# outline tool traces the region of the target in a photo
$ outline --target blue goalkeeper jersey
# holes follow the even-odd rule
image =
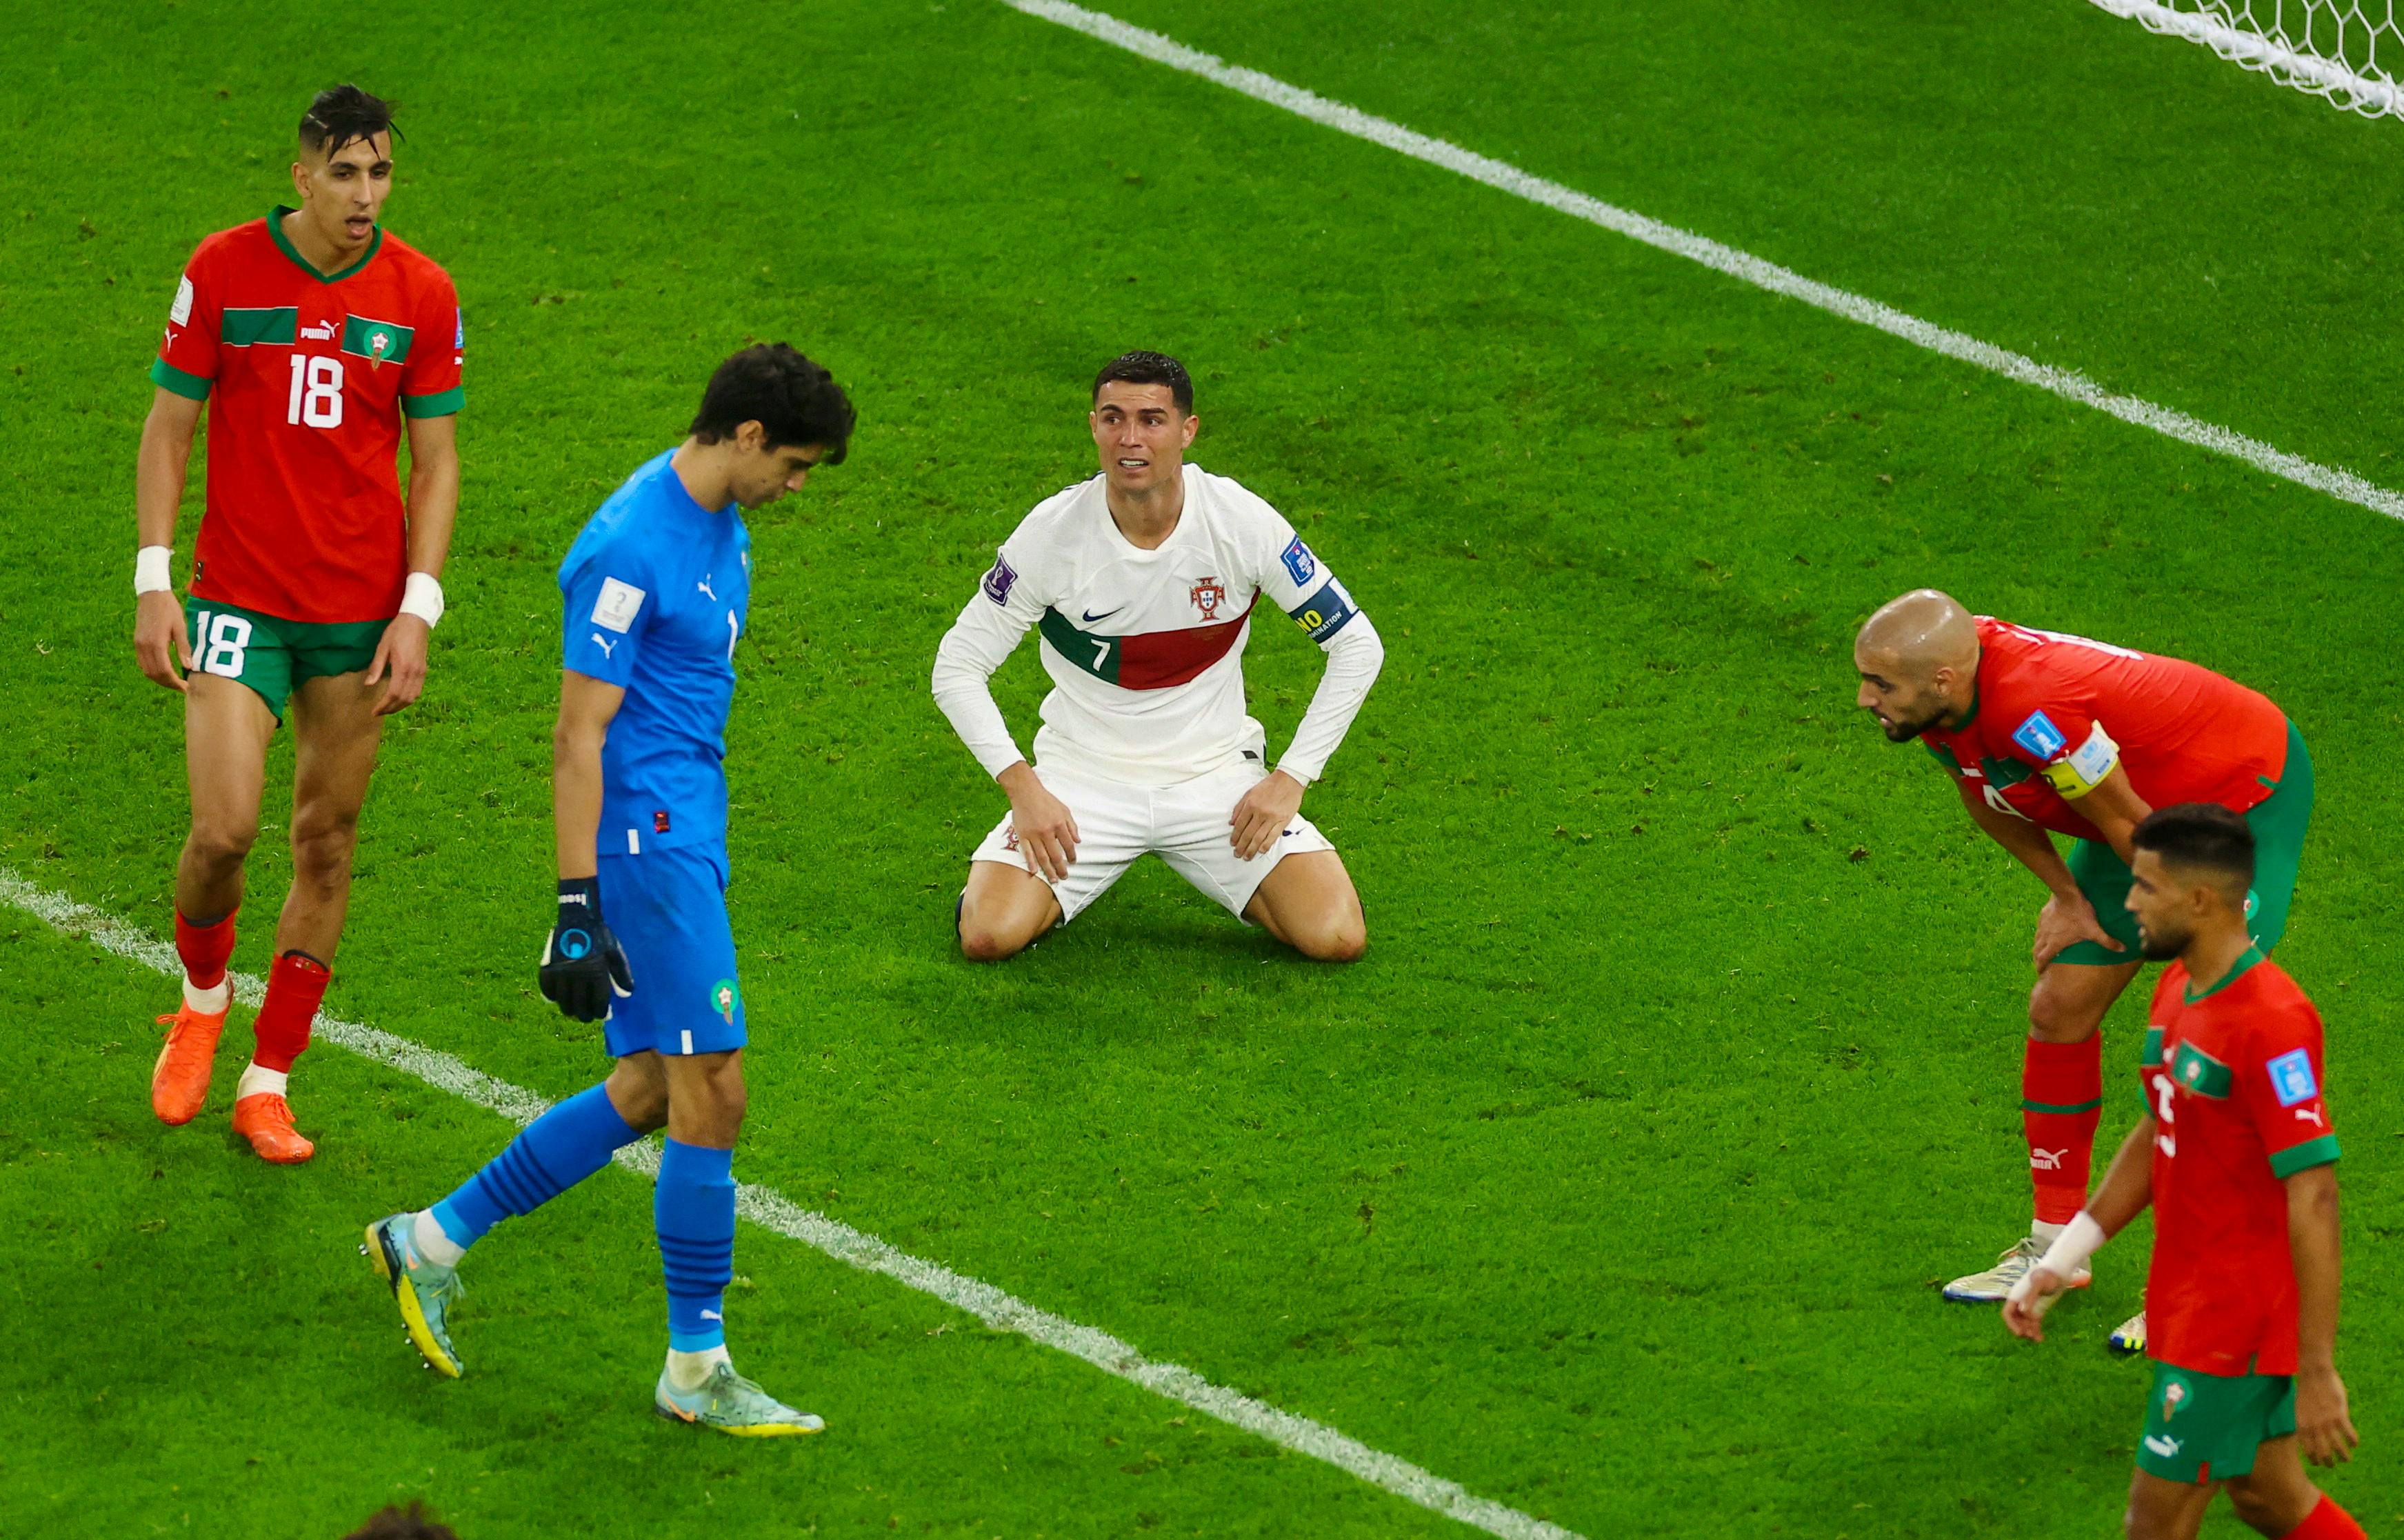
[[[731,660],[748,616],[750,540],[737,507],[710,511],[694,500],[671,465],[672,450],[644,464],[609,497],[581,531],[561,566],[565,668],[624,689],[624,701],[608,727],[603,755],[604,794],[596,853],[609,855],[724,841],[728,818],[723,740],[736,679]]]

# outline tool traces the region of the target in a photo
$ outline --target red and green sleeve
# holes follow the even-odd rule
[[[222,301],[210,270],[213,266],[204,250],[196,254],[179,279],[158,356],[149,375],[156,385],[196,401],[207,399],[217,378]]]
[[[2341,1153],[2323,1095],[2324,1070],[2320,1024],[2308,1003],[2266,1014],[2256,1028],[2236,1076],[2235,1093],[2244,1104],[2277,1177],[2285,1179],[2310,1168],[2337,1161]]]
[[[431,287],[418,310],[413,328],[413,343],[404,364],[399,403],[405,416],[414,419],[455,414],[463,409],[462,363],[464,344],[464,324],[454,286],[445,274]]]

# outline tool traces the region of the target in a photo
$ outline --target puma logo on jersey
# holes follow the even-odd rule
[[[2165,1459],[2175,1458],[2182,1445],[2182,1440],[2159,1435],[2148,1435],[2143,1440],[2145,1447],[2159,1457]]]
[[[613,658],[615,643],[602,637],[599,632],[592,633],[591,640],[602,650],[606,658]]]
[[[2307,1121],[2317,1127],[2326,1127],[2324,1113],[2319,1107],[2295,1108],[2294,1115],[2298,1121]]]
[[[337,335],[331,322],[319,325],[302,328],[300,334],[304,339],[314,340],[331,340]]]
[[[707,574],[701,580],[697,581],[696,586],[697,590],[715,601],[719,598],[710,585],[710,581],[715,573]]]
[[[2068,1152],[2068,1146],[2059,1150],[2048,1150],[2032,1146],[2030,1159],[2032,1169],[2041,1170],[2058,1170],[2062,1169],[2062,1162]]]

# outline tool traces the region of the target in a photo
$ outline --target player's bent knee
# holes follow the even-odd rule
[[[994,962],[1007,959],[1024,949],[1031,940],[1030,936],[1011,933],[964,916],[959,924],[959,939],[963,956],[972,961]]]
[[[1365,923],[1356,918],[1299,930],[1292,943],[1305,957],[1316,961],[1331,963],[1349,963],[1359,960],[1368,949]]]
[[[257,838],[258,830],[255,824],[247,826],[196,822],[190,832],[187,847],[192,859],[206,867],[222,870],[238,869],[245,861]]]

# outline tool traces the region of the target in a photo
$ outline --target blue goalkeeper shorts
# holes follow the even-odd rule
[[[607,1046],[613,1057],[648,1051],[684,1056],[726,1052],[746,1045],[748,1031],[724,893],[729,871],[725,849],[714,844],[624,855],[603,855],[597,860],[602,916],[624,950],[633,982],[632,996],[615,999],[604,1029]]]

